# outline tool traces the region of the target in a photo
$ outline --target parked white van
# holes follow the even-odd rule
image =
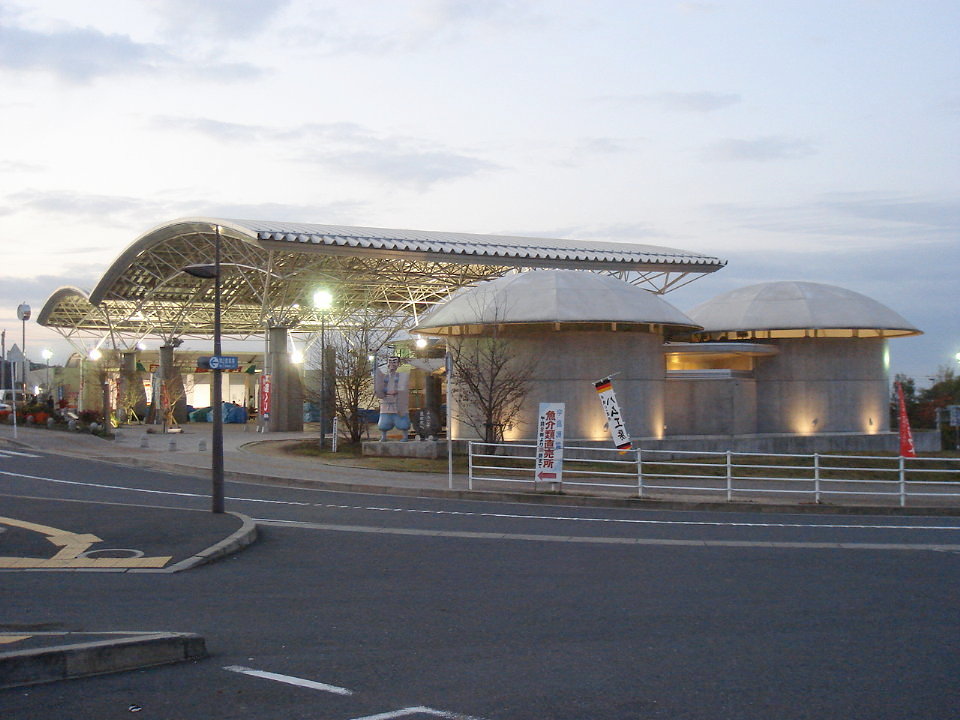
[[[12,389],[4,389],[0,391],[0,403],[8,404],[12,404],[15,398],[17,405],[21,404],[25,401],[25,397],[23,393],[19,391],[15,391]]]

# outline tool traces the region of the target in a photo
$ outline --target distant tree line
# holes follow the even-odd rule
[[[945,408],[950,405],[960,405],[960,378],[951,366],[941,366],[931,387],[918,390],[915,379],[899,373],[894,379],[902,385],[907,413],[912,429],[930,429],[941,428],[944,449],[957,449],[957,429],[949,427],[949,419]],[[892,427],[897,427],[897,398],[895,390],[891,402],[892,420]]]

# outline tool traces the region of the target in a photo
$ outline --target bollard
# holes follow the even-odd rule
[[[201,439],[198,444],[198,451],[200,452],[204,452],[208,449],[207,448],[206,440]]]
[[[145,435],[141,437],[140,444],[140,448],[149,448],[149,438]]]

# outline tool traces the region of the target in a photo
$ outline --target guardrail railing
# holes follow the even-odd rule
[[[619,451],[611,448],[564,446],[562,473],[542,473],[536,478],[536,445],[471,442],[469,446],[469,488],[502,484],[540,492],[562,492],[565,488],[650,498],[685,496],[727,501],[776,498],[809,503],[838,503],[867,499],[904,507],[910,504],[926,506],[960,504],[960,458],[932,457],[909,458],[882,456],[822,454],[785,454],[660,450]]]

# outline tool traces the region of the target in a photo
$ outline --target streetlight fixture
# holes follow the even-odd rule
[[[212,369],[213,374],[212,383],[213,424],[211,474],[212,474],[211,509],[213,513],[224,513],[224,467],[223,442],[222,370],[218,367]],[[219,357],[221,353],[221,283],[220,268],[221,240],[220,227],[216,225],[215,246],[215,259],[213,264],[194,264],[182,268],[183,272],[197,278],[214,280],[214,320],[213,355]]]
[[[320,402],[320,434],[319,447],[323,449],[325,434],[326,410],[326,364],[325,331],[326,314],[332,306],[333,296],[331,292],[323,288],[314,292],[312,300],[314,308],[319,311],[321,318],[321,379]]]

